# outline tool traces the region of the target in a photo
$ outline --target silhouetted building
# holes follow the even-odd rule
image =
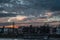
[[[60,27],[59,25],[56,29],[56,34],[60,34]]]
[[[8,34],[8,30],[10,30],[8,28],[4,28],[4,34]]]
[[[3,34],[4,32],[4,30],[5,26],[3,26],[2,31]]]
[[[56,27],[52,29],[53,34],[56,34]]]
[[[50,29],[49,26],[41,26],[40,29],[40,33],[43,34],[49,34],[50,33]]]

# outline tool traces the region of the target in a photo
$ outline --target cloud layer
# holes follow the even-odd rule
[[[59,4],[60,4],[60,0],[0,0],[0,11],[3,11],[3,10],[8,12],[16,12],[16,14],[19,14],[19,15],[26,15],[26,16],[29,16],[29,15],[39,16],[40,14],[44,14],[46,10],[48,12],[48,9],[50,12],[54,12],[57,11],[57,13],[54,13],[54,16],[56,14],[59,15],[58,11],[60,11],[60,5]],[[13,14],[8,13],[8,16]],[[2,16],[2,17],[4,17]],[[58,14],[57,13],[58,13]],[[14,16],[14,15],[13,15]]]

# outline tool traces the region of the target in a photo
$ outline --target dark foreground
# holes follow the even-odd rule
[[[5,40],[5,39],[8,40],[8,39],[11,40],[9,39],[14,40],[26,40],[24,39],[29,40],[60,40],[60,26],[58,27],[51,27],[47,25],[48,26],[35,27],[34,28],[31,24],[29,27],[25,27],[15,28],[17,29],[13,28],[3,28],[5,27],[1,28],[0,29],[1,29],[0,34],[0,38],[4,38],[2,40],[4,39]]]
[[[39,35],[35,34],[36,35],[32,34],[27,34],[21,35],[23,34],[19,35],[0,35],[0,40],[60,40],[60,36],[59,38],[60,35],[55,34],[54,36],[54,34],[48,35],[41,35],[43,34]]]

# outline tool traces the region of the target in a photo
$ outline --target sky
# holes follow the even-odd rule
[[[60,16],[60,0],[0,0],[0,18],[1,20],[5,19],[3,20],[8,19],[7,21],[12,18],[14,19],[15,18],[16,20],[17,15],[19,19],[19,17],[22,18],[23,21],[23,18],[28,18],[26,17],[30,18],[44,16],[49,15],[47,17],[51,16],[49,17],[56,16]],[[7,17],[8,17],[8,18],[7,19]],[[2,18],[4,19],[1,19]]]

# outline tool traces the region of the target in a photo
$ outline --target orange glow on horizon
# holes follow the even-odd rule
[[[13,25],[9,25],[4,27],[6,28],[18,28],[18,26],[14,25],[15,26],[13,27]]]

